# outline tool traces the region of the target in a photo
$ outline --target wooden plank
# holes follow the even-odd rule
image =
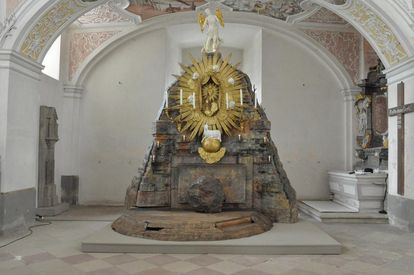
[[[391,116],[396,116],[400,114],[404,114],[414,112],[414,103],[410,103],[402,106],[398,106],[393,108],[390,108],[388,111],[388,115]]]
[[[405,161],[405,142],[404,138],[405,132],[404,125],[405,127],[405,120],[404,113],[399,113],[397,119],[398,134],[397,147],[398,157],[397,164],[398,178],[398,182],[397,193],[400,195],[404,195],[404,191],[405,171],[404,167],[405,165],[404,161]],[[398,106],[404,106],[404,82],[398,83],[397,92],[397,102]]]

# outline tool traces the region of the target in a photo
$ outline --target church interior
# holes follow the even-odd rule
[[[142,274],[236,275],[297,274],[413,274],[414,260],[414,0],[38,0],[0,0],[0,274]]]

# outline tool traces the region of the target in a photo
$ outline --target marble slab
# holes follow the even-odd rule
[[[316,226],[311,223],[304,221],[297,222],[299,223],[289,224],[275,223],[270,231],[257,235],[245,238],[220,241],[160,241],[135,237],[130,237],[117,233],[111,229],[110,225],[97,232],[83,240],[81,248],[83,252],[122,253],[158,253],[181,254],[202,254],[206,253],[219,254],[241,254],[252,255],[256,254],[269,255],[275,254],[296,255],[309,255],[313,254],[334,255],[341,254],[342,249],[342,245]]]
[[[304,200],[303,203],[313,208],[322,213],[357,213],[358,211],[342,205],[338,203],[331,201],[314,201]]]

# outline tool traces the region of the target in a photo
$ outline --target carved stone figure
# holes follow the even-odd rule
[[[356,105],[357,112],[358,126],[358,135],[361,136],[365,136],[367,128],[368,128],[368,109],[370,106],[370,99],[367,97],[365,97],[362,99],[357,100]]]
[[[55,143],[59,140],[58,133],[58,125],[57,121],[58,119],[55,107],[40,106],[40,111],[39,148],[39,160],[38,183],[38,207],[50,207],[58,204],[56,190],[56,186],[54,182],[55,158],[54,156],[55,152]]]
[[[221,44],[222,40],[219,36],[218,32],[219,24],[224,28],[224,22],[222,14],[220,9],[217,9],[215,14],[211,14],[209,7],[205,11],[206,16],[200,13],[199,16],[199,22],[202,32],[207,36],[204,43],[204,47],[202,48],[202,52],[209,53],[213,53],[217,51],[220,44]]]

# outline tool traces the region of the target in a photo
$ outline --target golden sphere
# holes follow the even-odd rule
[[[211,138],[207,138],[202,141],[202,146],[205,151],[210,153],[214,153],[220,150],[221,146],[221,142],[217,139]]]

